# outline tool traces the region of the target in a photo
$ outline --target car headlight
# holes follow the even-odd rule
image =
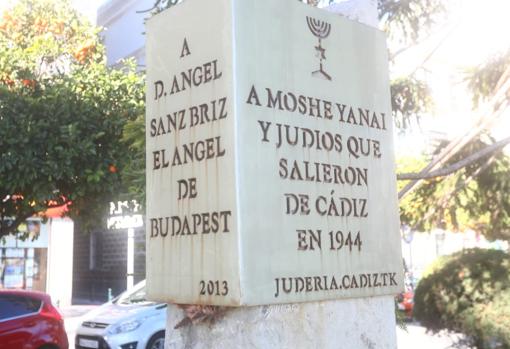
[[[108,334],[116,334],[128,332],[136,330],[143,322],[142,320],[129,320],[131,321],[126,321],[114,326],[111,329],[107,330]]]

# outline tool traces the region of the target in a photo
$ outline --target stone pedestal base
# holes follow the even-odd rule
[[[329,348],[342,349],[396,349],[396,328],[393,296],[369,298],[282,305],[263,306],[240,308],[230,308],[212,324],[192,324],[175,330],[174,328],[185,316],[182,310],[174,305],[169,305],[167,318],[166,349],[231,349],[270,348],[279,349],[302,349],[314,348],[325,349]]]

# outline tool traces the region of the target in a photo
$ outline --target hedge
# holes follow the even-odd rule
[[[435,331],[444,329],[464,333],[470,337],[479,348],[491,348],[495,347],[504,348],[510,348],[507,343],[510,337],[510,306],[510,255],[502,251],[478,249],[469,249],[447,256],[441,257],[425,272],[416,289],[414,312],[416,319],[429,329]],[[503,323],[500,319],[504,317],[507,321]]]

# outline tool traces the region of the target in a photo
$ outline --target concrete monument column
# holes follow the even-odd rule
[[[169,305],[167,315],[166,349],[188,348],[199,349],[221,348],[222,349],[257,348],[328,349],[396,349],[396,328],[394,300],[391,296],[291,304],[233,308],[228,310],[214,322],[185,326],[176,330],[174,326],[180,322],[185,316],[180,308],[174,305]]]

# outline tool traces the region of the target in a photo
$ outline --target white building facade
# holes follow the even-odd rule
[[[72,289],[74,223],[71,219],[54,216],[44,223],[38,218],[30,218],[18,229],[23,233],[16,235],[11,235],[0,241],[0,288],[13,289],[24,289],[44,292],[50,295],[54,304],[60,307],[71,306]],[[21,234],[26,235],[26,238],[22,239]]]
[[[120,60],[131,57],[135,58],[140,69],[144,69],[145,63],[145,37],[144,33],[145,29],[145,18],[151,14],[148,11],[154,6],[155,0],[111,0],[106,2],[98,9],[97,20],[97,25],[105,29],[102,34],[106,50],[108,65],[116,65]]]

